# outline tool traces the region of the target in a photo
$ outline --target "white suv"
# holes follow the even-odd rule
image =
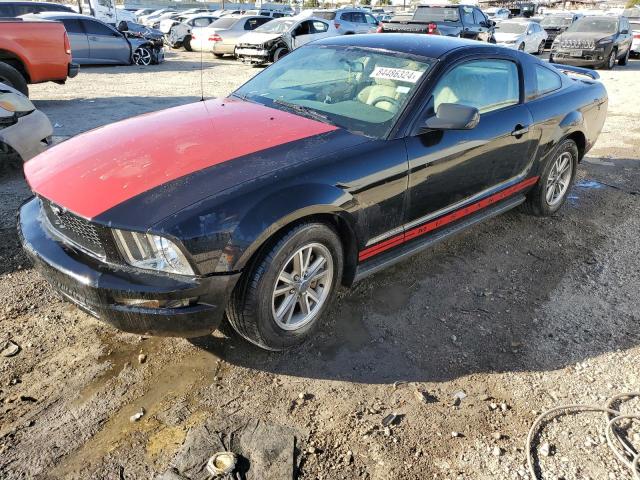
[[[352,8],[342,8],[340,9],[329,9],[309,10],[300,14],[302,15],[307,14],[316,18],[321,18],[333,22],[339,34],[349,34],[374,33],[378,26],[378,20],[370,13],[362,9]]]

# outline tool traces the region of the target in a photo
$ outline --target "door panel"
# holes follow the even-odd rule
[[[458,65],[442,77],[430,98],[432,115],[441,103],[462,104],[478,108],[481,114],[479,124],[472,130],[434,130],[406,139],[410,173],[409,184],[409,202],[406,221],[412,222],[516,178],[528,169],[534,142],[528,128],[532,122],[531,114],[523,104],[519,104],[519,74],[515,63],[507,60],[487,60],[469,61]]]
[[[88,40],[85,32],[79,20],[77,19],[71,19],[67,18],[61,20],[64,25],[68,35],[72,51],[72,60],[80,64],[90,62],[89,47]]]
[[[82,20],[88,38],[90,55],[92,63],[98,63],[129,64],[131,60],[131,51],[128,41],[121,35],[100,22],[89,20]]]

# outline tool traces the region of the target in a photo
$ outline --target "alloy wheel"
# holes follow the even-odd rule
[[[573,158],[571,154],[567,152],[563,152],[555,161],[551,169],[547,178],[545,197],[547,204],[552,207],[561,202],[565,195],[569,187],[571,181],[573,170]]]
[[[276,280],[272,295],[272,311],[273,319],[280,328],[291,331],[299,329],[313,321],[321,310],[330,292],[333,279],[334,260],[329,249],[319,243],[311,243],[301,247],[287,259]]]
[[[542,54],[544,53],[545,45],[545,41],[542,41],[539,46],[538,49],[538,54]]]
[[[142,65],[147,66],[151,64],[152,56],[151,52],[148,48],[142,47],[138,47],[135,51],[133,55],[133,60],[136,65]]]
[[[519,45],[518,50],[523,51],[525,51],[525,44],[524,42]]]
[[[611,69],[615,66],[616,58],[616,51],[614,50],[612,50],[608,60],[608,65],[609,69]]]

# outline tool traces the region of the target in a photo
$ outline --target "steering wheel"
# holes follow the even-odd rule
[[[399,106],[399,101],[394,98],[387,96],[382,96],[375,99],[373,103],[372,101],[372,106],[374,106],[375,107],[378,103],[385,102],[391,103],[394,107],[398,108]]]

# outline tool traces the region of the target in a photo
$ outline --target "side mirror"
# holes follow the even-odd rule
[[[120,32],[124,32],[128,30],[128,26],[126,22],[126,21],[122,20],[124,21],[120,21],[117,26],[117,30]]]
[[[628,34],[629,32],[629,30],[627,29],[625,29],[621,31],[621,34]]]
[[[469,130],[476,127],[480,120],[479,112],[477,108],[458,104],[444,103],[439,105],[436,115],[427,119],[425,123],[425,128],[436,130]]]

